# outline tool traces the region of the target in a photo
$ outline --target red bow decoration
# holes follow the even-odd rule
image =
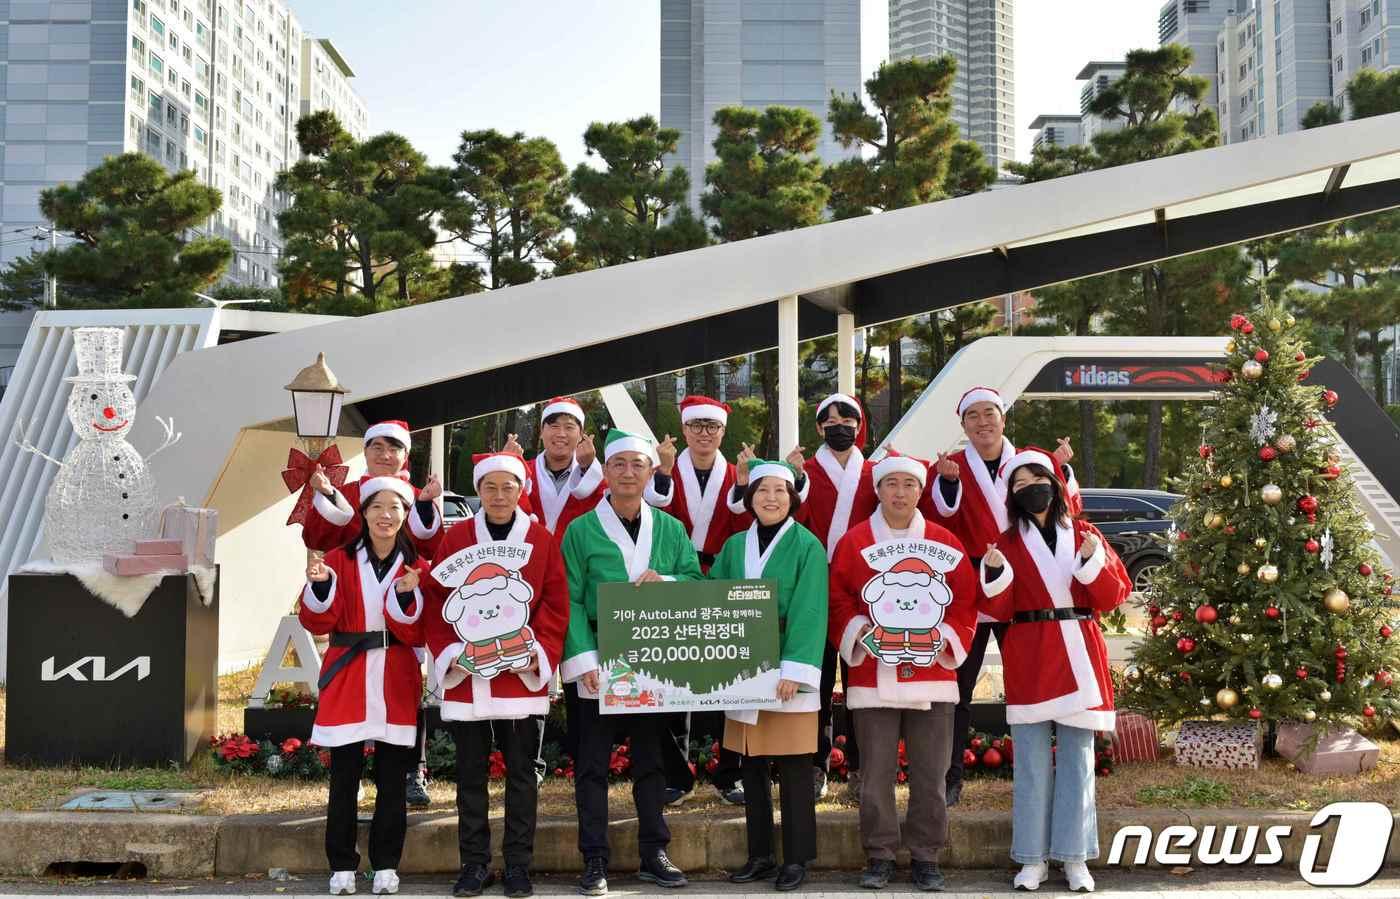
[[[339,487],[344,483],[348,473],[348,466],[344,465],[337,446],[332,444],[313,459],[294,447],[289,450],[287,466],[281,473],[289,492],[302,491],[287,521],[288,525],[305,522],[307,512],[313,500],[313,491],[308,481],[319,465],[334,487]]]

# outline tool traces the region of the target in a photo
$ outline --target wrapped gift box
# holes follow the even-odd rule
[[[180,540],[147,539],[135,541],[135,555],[178,555],[183,553],[183,547]]]
[[[1296,722],[1286,722],[1278,725],[1276,747],[1279,755],[1290,760],[1303,773],[1320,775],[1353,774],[1373,769],[1378,762],[1379,746],[1350,728],[1331,730],[1321,734],[1311,752],[1307,749],[1318,726]]]
[[[1116,716],[1116,723],[1111,745],[1112,755],[1115,763],[1146,761],[1156,761],[1159,743],[1158,731],[1155,722],[1141,713],[1126,711],[1119,711]]]
[[[188,570],[187,558],[182,554],[151,555],[147,554],[122,554],[106,553],[103,557],[103,567],[108,573],[125,576],[151,574],[164,571],[174,571],[182,573]]]
[[[217,533],[217,510],[187,506],[180,502],[167,507],[161,513],[161,539],[179,541],[181,553],[186,557],[190,566],[213,567],[215,560],[215,544]]]
[[[1229,769],[1258,768],[1262,748],[1263,734],[1258,722],[1185,721],[1182,725],[1175,743],[1175,758],[1178,765]]]

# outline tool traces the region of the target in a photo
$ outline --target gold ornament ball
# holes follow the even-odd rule
[[[1268,541],[1264,538],[1260,537],[1255,539],[1254,543],[1254,547],[1258,550],[1262,551],[1268,547]]]
[[[1241,373],[1242,377],[1248,380],[1256,380],[1262,377],[1264,373],[1264,368],[1262,364],[1252,359],[1250,359],[1243,364],[1241,368]]]
[[[1306,722],[1311,722],[1315,720],[1318,714],[1313,710],[1309,709],[1303,713],[1303,720]]]
[[[1224,516],[1217,513],[1212,513],[1205,518],[1205,523],[1208,528],[1217,529],[1221,527],[1225,524],[1225,520]]]
[[[1266,564],[1259,567],[1257,574],[1257,579],[1264,583],[1271,584],[1277,582],[1279,575],[1279,571],[1277,567],[1271,564]]]
[[[1291,328],[1296,324],[1296,318],[1290,314],[1285,317],[1285,325]]]
[[[1323,702],[1329,702],[1332,698],[1332,693],[1328,690],[1323,690],[1319,695],[1319,700]]]
[[[1241,562],[1237,567],[1237,573],[1241,575],[1248,575],[1252,570],[1250,564]]]
[[[1277,319],[1271,319],[1268,323],[1269,330],[1276,333],[1282,330],[1283,325],[1281,321]]]
[[[1239,694],[1234,690],[1227,687],[1218,691],[1215,696],[1215,701],[1218,706],[1224,710],[1228,710],[1234,707],[1239,702]]]
[[[1282,488],[1275,484],[1267,484],[1260,488],[1260,496],[1262,501],[1267,505],[1275,506],[1281,503],[1283,499],[1283,493]]]
[[[1292,452],[1296,447],[1296,438],[1289,434],[1283,434],[1278,437],[1275,442],[1275,446],[1282,452]]]
[[[1236,351],[1237,345],[1235,340],[1232,339],[1227,342],[1226,347],[1227,352],[1232,353]]]
[[[1333,613],[1340,614],[1345,612],[1349,609],[1350,601],[1348,596],[1344,591],[1339,588],[1334,587],[1327,590],[1324,594],[1323,599],[1323,603],[1326,608]]]
[[[1264,688],[1272,691],[1280,689],[1283,684],[1281,676],[1272,672],[1267,674],[1261,679],[1261,683]]]
[[[1219,480],[1219,485],[1223,488],[1229,488],[1233,483],[1233,479],[1229,474],[1221,476]]]

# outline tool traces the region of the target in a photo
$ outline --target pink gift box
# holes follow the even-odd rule
[[[1329,731],[1320,735],[1312,752],[1306,750],[1317,726],[1292,721],[1278,725],[1276,748],[1279,755],[1290,760],[1302,773],[1319,775],[1352,774],[1373,769],[1378,762],[1379,746],[1350,728]]]
[[[179,555],[183,553],[183,547],[181,541],[172,539],[148,539],[135,541],[135,554],[140,556],[153,555]]]
[[[160,524],[160,537],[165,540],[179,541],[180,551],[187,558],[189,566],[213,567],[215,558],[215,544],[218,528],[217,510],[187,506],[181,501],[166,507],[161,513]]]
[[[170,570],[184,571],[188,569],[187,558],[182,554],[144,555],[108,553],[103,555],[103,568],[110,573],[123,576],[147,574]]]

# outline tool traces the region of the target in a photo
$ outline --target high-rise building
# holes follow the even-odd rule
[[[1092,104],[1099,94],[1126,72],[1126,63],[1122,61],[1091,61],[1077,74],[1077,80],[1085,82],[1080,91],[1080,107],[1082,123],[1083,143],[1090,144],[1095,136],[1102,133],[1121,129],[1124,125],[1123,119],[1105,119],[1090,112]]]
[[[712,122],[715,111],[728,105],[761,108],[776,105],[806,108],[824,122],[818,155],[829,163],[855,155],[833,139],[826,121],[830,94],[859,95],[862,86],[860,0],[661,0],[660,33],[661,96],[661,125],[682,132],[676,154],[665,162],[686,167],[691,177],[690,206],[698,213],[706,166],[716,158],[712,146],[718,131]]]
[[[952,94],[953,116],[965,137],[981,145],[987,161],[1000,172],[1004,164],[1015,159],[1013,3],[1009,0],[889,0],[889,44],[891,60],[926,59],[949,55],[957,61],[957,74]]]
[[[236,249],[228,279],[245,284],[275,287],[281,242],[275,218],[285,202],[274,189],[275,175],[296,159],[295,122],[301,111],[303,31],[284,0],[88,0],[84,2],[9,2],[0,4],[0,32],[9,51],[4,86],[5,124],[0,136],[4,165],[0,196],[0,265],[28,252],[27,230],[48,226],[38,208],[39,192],[61,182],[74,182],[106,157],[126,152],[144,152],[173,171],[187,169],[223,193],[223,206],[205,228],[228,239]]]
[[[344,58],[328,38],[304,38],[302,42],[302,62],[300,75],[301,95],[300,113],[304,116],[316,111],[326,110],[334,113],[347,132],[357,140],[364,140],[369,134],[368,108],[351,83],[354,73]]]
[[[1029,127],[1037,132],[1033,140],[1033,148],[1045,146],[1070,146],[1084,143],[1081,116],[1076,114],[1042,114],[1032,121]]]
[[[1159,13],[1159,44],[1165,45],[1174,43],[1189,47],[1195,54],[1188,73],[1206,78],[1210,85],[1203,103],[1213,105],[1217,102],[1215,82],[1217,35],[1227,15],[1247,0],[1167,0]]]

